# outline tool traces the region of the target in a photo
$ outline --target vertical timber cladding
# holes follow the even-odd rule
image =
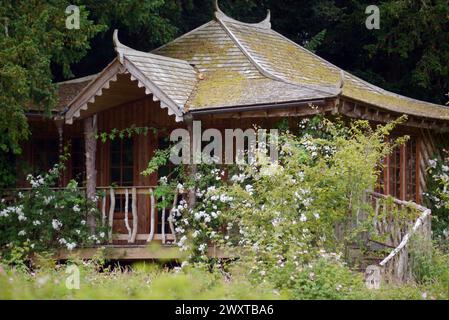
[[[44,118],[41,116],[28,117],[31,135],[29,139],[21,142],[22,154],[16,157],[17,180],[16,185],[19,188],[25,188],[30,186],[26,180],[26,174],[31,170],[38,170],[36,169],[46,170],[53,166],[58,161],[59,149],[58,132],[55,123],[52,119]],[[83,121],[77,121],[72,125],[63,125],[63,145],[66,146],[71,142],[74,137],[83,139]],[[61,182],[61,186],[66,186],[69,181],[73,178],[72,171],[72,158],[70,158],[66,164],[66,170],[63,174]]]
[[[109,132],[114,129],[122,130],[133,126],[155,128],[160,132],[159,136],[163,134],[168,135],[172,128],[182,125],[175,122],[174,117],[170,117],[165,109],[161,109],[158,102],[153,102],[151,96],[144,99],[129,103],[103,111],[98,114],[98,133]],[[151,129],[147,135],[133,135],[132,139],[132,183],[128,180],[125,186],[156,186],[158,178],[156,173],[148,177],[144,177],[141,173],[147,166],[158,144],[158,137],[155,137]],[[111,160],[111,151],[112,142],[108,140],[104,143],[100,138],[98,142],[97,163],[97,172],[98,170],[97,182],[99,187],[108,187],[112,185],[111,169],[112,165]],[[148,234],[150,229],[150,200],[148,195],[137,195],[138,228],[137,234]],[[114,216],[113,233],[128,234],[124,222],[124,212],[115,212]],[[129,213],[129,224],[132,225],[132,215]],[[131,203],[131,189],[129,190],[130,196],[129,203]],[[123,211],[119,205],[117,211]],[[109,198],[107,201],[107,207],[109,207]]]
[[[422,203],[422,193],[425,191],[426,185],[425,177],[428,164],[429,154],[434,154],[436,149],[433,147],[432,136],[422,130],[398,130],[393,134],[393,138],[409,135],[410,139],[403,145],[394,149],[390,155],[385,158],[384,165],[384,170],[380,182],[383,184],[379,190],[382,193],[395,197],[402,200],[411,201]]]

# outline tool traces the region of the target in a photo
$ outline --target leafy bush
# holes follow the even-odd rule
[[[449,241],[449,157],[447,157],[441,160],[437,158],[429,161],[427,181],[428,190],[424,195],[425,204],[432,210],[432,229],[434,238],[442,242]]]
[[[18,258],[17,254],[24,256],[31,252],[39,252],[59,248],[73,249],[84,245],[103,242],[106,230],[98,229],[98,234],[94,235],[89,234],[86,218],[88,214],[94,214],[98,219],[99,215],[95,202],[87,198],[84,191],[79,188],[76,181],[70,181],[66,188],[60,189],[53,189],[59,179],[63,166],[58,164],[46,174],[37,176],[28,175],[27,179],[31,185],[31,189],[26,192],[19,192],[14,196],[15,200],[11,203],[2,199],[0,206],[0,250],[6,259]]]
[[[0,299],[162,299],[166,300],[205,299],[252,299],[256,300],[267,299],[278,299],[283,297],[267,285],[258,285],[250,284],[245,278],[237,277],[227,282],[220,273],[205,271],[198,269],[192,269],[165,271],[154,265],[141,264],[125,269],[104,269],[98,273],[98,265],[94,262],[82,262],[72,261],[80,270],[80,290],[71,290],[66,287],[67,275],[64,266],[58,266],[51,268],[41,268],[32,273],[25,273],[6,267],[4,271],[0,271]]]

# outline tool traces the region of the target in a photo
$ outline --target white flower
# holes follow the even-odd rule
[[[105,238],[105,233],[104,232],[100,232],[99,234],[100,238]]]
[[[320,217],[319,213],[314,213],[314,217],[317,219],[321,218]]]
[[[78,204],[77,204],[73,206],[73,211],[76,212],[80,212],[81,210]]]
[[[204,244],[204,243],[199,246],[199,251],[202,252],[206,251],[207,247],[207,244]]]
[[[52,222],[52,226],[54,230],[58,230],[62,227],[62,223],[59,221],[55,219],[53,219]]]
[[[86,223],[86,221],[85,220],[81,220],[80,224],[81,222],[81,225],[85,225]]]
[[[74,243],[67,243],[66,246],[69,251],[73,250],[76,246],[76,243],[72,242]]]
[[[430,160],[428,161],[430,168],[436,168],[437,162],[436,158],[435,160]]]
[[[25,236],[26,235],[26,231],[25,230],[21,230],[18,234],[20,236]]]
[[[41,225],[41,222],[39,220],[35,220],[34,222],[33,220],[33,225],[36,226]]]
[[[164,185],[168,183],[168,178],[164,176],[165,177],[161,177],[159,181],[160,183]]]
[[[253,193],[254,189],[252,185],[246,185],[245,188],[246,192],[250,194],[251,196]]]
[[[307,221],[307,217],[303,214],[301,214],[300,219],[301,222],[306,222]]]
[[[67,242],[64,238],[60,238],[58,241],[59,243],[63,245],[66,244],[67,244]]]

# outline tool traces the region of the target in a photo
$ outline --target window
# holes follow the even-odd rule
[[[32,165],[34,173],[41,173],[47,171],[53,167],[54,165],[58,163],[59,155],[59,143],[58,139],[33,139],[32,144]]]
[[[417,194],[416,190],[417,184],[416,185],[417,173],[416,167],[417,165],[417,145],[415,139],[410,139],[407,143],[405,147],[406,153],[406,171],[405,175],[406,179],[406,199],[404,200],[411,201],[417,201]]]
[[[84,140],[81,138],[72,138],[71,141],[71,178],[75,180],[81,185],[85,180],[86,173],[85,168],[85,155]]]
[[[417,201],[418,191],[417,179],[418,171],[417,162],[418,152],[416,139],[412,137],[405,145],[395,148],[389,156],[384,160],[385,162],[384,171],[381,173],[376,191],[404,200],[411,201]]]
[[[401,148],[395,148],[392,153],[389,157],[388,165],[389,173],[388,171],[389,180],[388,178],[389,188],[389,194],[394,197],[400,198],[401,190],[401,170],[400,166],[401,160]]]
[[[134,182],[133,151],[133,142],[132,138],[127,138],[125,139],[118,139],[111,141],[110,146],[110,184],[116,186],[133,186]],[[125,212],[125,196],[123,195],[116,196],[115,212]],[[131,211],[131,201],[129,201],[129,211]]]
[[[112,141],[110,147],[110,181],[111,185],[124,186],[133,186],[133,143],[132,139],[117,139]]]

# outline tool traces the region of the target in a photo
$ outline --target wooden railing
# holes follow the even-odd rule
[[[374,192],[367,192],[368,198],[374,206],[374,214],[373,225],[375,232],[378,236],[386,236],[382,241],[387,247],[395,248],[376,266],[368,266],[367,274],[377,273],[384,281],[391,282],[401,282],[406,281],[411,278],[411,267],[409,261],[409,244],[411,236],[416,233],[420,233],[426,240],[430,240],[431,235],[430,226],[431,210],[415,203],[400,200]],[[377,288],[380,283],[380,279],[376,279],[377,284],[372,286]],[[398,217],[397,212],[401,212],[404,214]]]
[[[111,244],[114,240],[123,241],[128,241],[128,243],[134,243],[137,241],[143,241],[150,242],[154,240],[161,240],[164,245],[168,242],[176,243],[176,237],[174,225],[174,211],[177,205],[177,201],[180,194],[179,190],[174,190],[174,200],[171,208],[162,208],[161,227],[161,234],[156,234],[156,217],[157,209],[156,198],[154,194],[155,187],[141,186],[142,187],[132,186],[130,187],[101,187],[97,188],[100,194],[104,195],[99,198],[99,204],[101,208],[102,220],[103,226],[107,225],[109,229],[108,239]],[[150,226],[149,233],[142,234],[138,234],[139,224],[138,199],[142,200],[142,196],[149,198],[149,206]],[[116,196],[123,196],[125,200],[124,208],[125,214],[123,222],[128,234],[113,234],[114,221],[114,217],[116,206]],[[129,220],[130,213],[132,216],[132,225],[130,225]],[[166,230],[166,220],[168,223],[170,230]],[[129,205],[131,202],[131,212],[129,212]],[[165,203],[165,198],[161,200]]]

